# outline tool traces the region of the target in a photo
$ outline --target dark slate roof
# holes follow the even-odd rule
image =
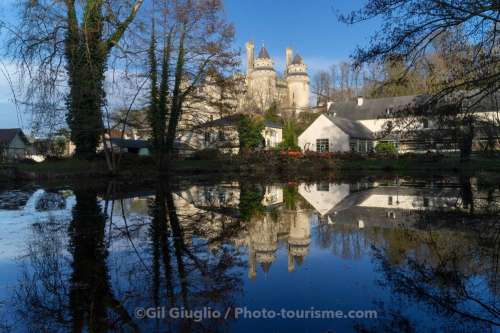
[[[335,117],[331,115],[325,114],[326,117],[333,123],[352,138],[359,139],[374,139],[373,133],[365,126],[358,122],[336,116]]]
[[[239,121],[240,121],[243,116],[242,114],[235,114],[229,116],[223,117],[215,120],[209,121],[198,126],[198,128],[223,127],[230,126],[237,126]],[[265,127],[278,128],[282,128],[282,126],[281,125],[268,120],[267,119],[264,123]]]
[[[342,102],[334,102],[329,109],[327,113],[334,114],[338,117],[354,120],[379,119],[377,118],[387,117],[387,110],[391,109],[395,111],[412,105],[419,104],[426,100],[429,97],[426,95],[414,95],[410,96],[390,97],[385,98],[369,99],[365,98],[362,106],[358,106],[357,100]]]
[[[258,55],[258,58],[263,59],[270,59],[269,53],[268,52],[266,48],[264,47],[266,46],[262,46],[262,47]]]
[[[301,56],[298,54],[296,54],[293,59],[292,62],[292,64],[303,64],[303,60]]]
[[[9,144],[15,137],[18,133],[25,144],[30,144],[29,141],[22,130],[23,129],[17,128],[14,128],[10,129],[0,129],[0,143],[5,144]]]
[[[498,111],[500,108],[500,93],[494,93],[496,94],[481,95],[477,97],[471,98],[473,99],[469,102],[474,105],[474,109],[486,112],[489,111]],[[480,99],[479,101],[477,100]]]
[[[116,145],[122,148],[128,148],[137,149],[146,148],[150,148],[150,144],[148,141],[144,140],[133,140],[129,139],[111,138],[111,140],[112,144]]]
[[[281,129],[282,127],[282,125],[271,121],[269,120],[265,120],[264,125],[267,127]]]
[[[241,114],[236,114],[209,121],[204,123],[196,127],[200,128],[221,127],[232,126],[236,126],[239,121],[241,120],[242,116]]]

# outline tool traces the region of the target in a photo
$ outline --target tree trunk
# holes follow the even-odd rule
[[[471,158],[473,142],[474,134],[474,127],[473,120],[468,119],[463,132],[462,135],[461,143],[460,152],[461,161],[464,162],[469,161]]]
[[[184,66],[185,58],[184,60],[185,52],[184,45],[186,33],[186,27],[184,26],[179,38],[179,42],[177,62],[175,72],[175,78],[174,87],[172,95],[172,102],[170,112],[169,122],[166,137],[166,153],[167,163],[171,163],[173,155],[176,135],[178,124],[182,113],[183,95],[181,92],[181,84],[183,76]]]

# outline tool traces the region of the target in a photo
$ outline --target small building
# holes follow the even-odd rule
[[[122,153],[126,153],[133,154],[140,156],[148,156],[152,155],[152,146],[150,142],[146,140],[120,139],[122,138],[110,138],[108,145],[112,144],[113,148],[114,149]],[[194,153],[194,149],[186,144],[178,141],[174,142],[174,154],[180,157],[186,157],[190,156]]]
[[[298,137],[298,145],[303,151],[324,152],[351,152],[367,153],[373,150],[374,144],[374,135],[368,128],[361,123],[344,118],[333,116],[329,114],[322,114]]]
[[[121,153],[126,153],[135,154],[141,156],[147,156],[151,155],[151,146],[149,142],[145,140],[133,140],[129,139],[111,138],[110,142],[113,148],[117,147]]]
[[[15,128],[11,129],[0,129],[0,156],[4,159],[22,159],[27,157],[31,155],[32,151],[31,144],[26,136],[23,131],[19,128]]]
[[[238,130],[239,123],[243,116],[240,114],[235,114],[206,122],[183,134],[180,141],[197,150],[210,149],[217,149],[221,152],[227,154],[238,154],[240,145]],[[263,138],[262,147],[268,149],[277,147],[283,141],[282,126],[270,121],[264,121],[264,128],[261,133]]]

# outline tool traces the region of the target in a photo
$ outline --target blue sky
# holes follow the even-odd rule
[[[310,74],[321,69],[327,69],[331,64],[347,59],[358,44],[362,45],[368,43],[370,35],[377,27],[376,22],[367,22],[361,25],[349,26],[337,21],[336,13],[340,12],[344,13],[361,7],[365,1],[359,0],[226,0],[225,5],[228,19],[234,23],[236,28],[236,45],[240,46],[244,52],[244,43],[251,39],[255,42],[257,53],[263,42],[278,66],[283,66],[285,48],[289,46],[301,54],[308,65]]]
[[[302,55],[309,68],[309,75],[321,69],[327,69],[331,64],[347,59],[357,45],[367,44],[370,36],[377,28],[377,22],[367,22],[354,26],[347,26],[337,21],[336,13],[360,8],[365,1],[361,0],[225,0],[225,4],[227,19],[235,24],[236,32],[235,47],[241,48],[244,57],[244,43],[251,39],[255,42],[257,53],[263,43],[275,61],[277,70],[283,70],[285,48],[289,46]],[[4,77],[0,71],[0,128],[19,127],[18,117],[13,103],[10,89]],[[1,19],[11,21],[13,17],[5,17],[6,13],[13,13],[5,8],[11,0],[0,0],[0,11]],[[22,115],[24,128],[29,125],[28,115]],[[15,67],[7,66],[12,75],[15,71]]]

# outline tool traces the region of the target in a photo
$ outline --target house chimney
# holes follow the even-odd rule
[[[362,106],[364,102],[364,98],[362,96],[358,96],[357,99],[357,104],[358,106]]]

